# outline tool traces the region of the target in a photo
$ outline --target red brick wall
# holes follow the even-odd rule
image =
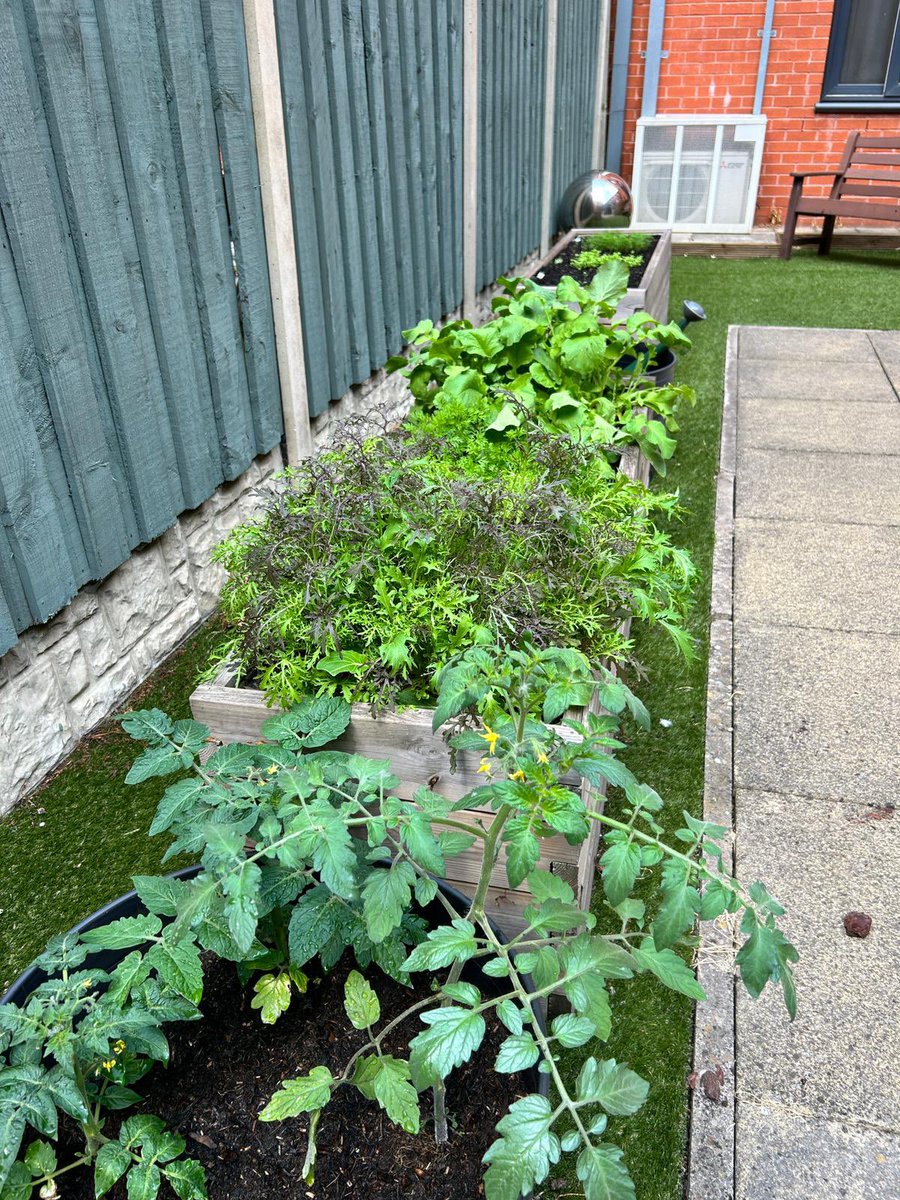
[[[832,0],[776,0],[774,27],[778,33],[771,43],[762,112],[768,117],[755,223],[781,225],[790,191],[790,171],[836,167],[848,132],[863,128],[900,135],[900,113],[869,117],[864,112],[844,115],[817,114],[833,8]],[[669,56],[661,64],[657,114],[747,114],[752,112],[766,0],[667,0],[663,45]],[[650,0],[635,0],[629,68],[622,174],[631,179],[636,118],[640,115],[645,61],[639,55],[646,45]],[[808,181],[809,192],[827,190],[827,182]]]

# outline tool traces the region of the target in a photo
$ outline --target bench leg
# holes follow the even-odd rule
[[[783,260],[788,260],[791,256],[797,218],[797,208],[802,189],[802,180],[794,180],[784,225],[780,255]]]
[[[823,222],[822,231],[818,246],[818,255],[828,255],[830,252],[833,232],[836,219],[834,215],[824,217]]]

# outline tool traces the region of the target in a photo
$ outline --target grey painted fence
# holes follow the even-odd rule
[[[14,644],[17,632],[54,614],[86,581],[105,577],[140,543],[156,536],[281,438],[281,415],[241,4],[221,0],[22,0],[0,7],[0,650]]]
[[[275,0],[311,413],[315,416],[402,347],[402,330],[424,317],[439,319],[462,301],[463,109],[463,0]],[[540,239],[547,26],[547,7],[543,0],[481,0],[479,15],[478,287],[486,285],[537,247]],[[554,160],[554,190],[562,191],[573,175],[589,168],[600,0],[559,0],[557,78],[559,151]]]

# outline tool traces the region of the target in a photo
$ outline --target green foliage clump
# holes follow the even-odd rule
[[[141,1102],[133,1087],[155,1064],[168,1062],[169,1046],[161,1026],[167,1022],[198,1019],[203,971],[195,944],[173,939],[157,915],[150,915],[124,918],[80,934],[72,932],[54,937],[34,964],[48,975],[22,1004],[0,1005],[0,1196],[5,1200],[28,1200],[35,1193],[42,1197],[57,1197],[56,1177],[76,1167],[94,1168],[95,1196],[100,1197],[125,1175],[129,1195],[154,1200],[164,1177],[182,1200],[206,1200],[205,1170],[197,1160],[183,1157],[185,1138],[168,1131],[158,1117],[143,1113],[127,1118],[113,1137],[104,1130],[108,1115]],[[60,1113],[79,1126],[85,1146],[73,1162],[60,1167],[53,1141],[57,1138]],[[101,970],[88,959],[96,951],[130,950],[111,971]],[[28,1125],[41,1137],[24,1146]],[[150,881],[155,887],[175,881]]]
[[[621,660],[630,651],[619,625],[629,614],[662,625],[689,652],[683,631],[693,566],[654,522],[677,511],[675,497],[656,494],[616,473],[587,446],[535,429],[523,431],[499,452],[480,439],[485,455],[459,453],[466,432],[446,439],[398,431],[372,436],[360,422],[348,424],[343,445],[290,471],[280,496],[260,522],[237,528],[215,554],[230,574],[221,599],[228,631],[216,659],[236,663],[240,677],[254,681],[274,703],[289,704],[309,694],[333,694],[374,703],[427,704],[433,700],[432,675],[461,649],[502,636],[578,648],[595,660]]]
[[[643,254],[629,254],[617,252],[605,252],[596,250],[584,249],[573,256],[571,260],[571,266],[579,270],[598,269],[606,263],[612,261],[620,262],[630,269],[639,266],[643,261]]]
[[[609,988],[646,974],[693,1001],[705,995],[677,948],[693,945],[695,924],[733,914],[742,934],[735,966],[754,997],[770,982],[781,984],[790,1014],[795,1008],[792,967],[798,955],[777,925],[783,910],[759,882],[746,889],[721,866],[725,828],[685,815],[672,844],[663,836],[658,816],[664,802],[617,759],[619,725],[627,713],[645,729],[651,721],[642,703],[609,670],[599,674],[577,650],[494,645],[469,649],[440,672],[433,728],[445,727],[453,752],[480,757],[479,784],[456,803],[421,786],[409,800],[396,796],[401,784],[387,763],[323,748],[348,726],[350,707],[338,698],[311,700],[264,724],[265,744],[223,746],[202,766],[196,756],[209,731],[195,722],[174,723],[158,710],[131,714],[126,725],[147,747],[132,769],[135,780],[190,768],[192,776],[169,787],[153,825],[175,836],[171,852],[189,846],[202,855],[202,872],[189,883],[141,881],[148,908],[173,918],[166,931],[171,946],[211,950],[252,970],[279,950],[282,971],[301,970],[315,958],[326,971],[349,949],[363,971],[373,963],[405,982],[425,976],[406,1010],[383,1023],[376,975],[350,971],[345,982],[346,1019],[368,1036],[344,1064],[316,1065],[306,1076],[285,1080],[259,1115],[266,1122],[310,1114],[304,1176],[312,1183],[318,1124],[335,1091],[350,1087],[410,1134],[421,1129],[421,1093],[431,1091],[436,1139],[447,1140],[445,1079],[480,1048],[492,1013],[507,1030],[493,1068],[503,1074],[539,1068],[553,1079],[557,1106],[536,1092],[516,1100],[497,1125],[498,1138],[484,1155],[486,1200],[516,1200],[545,1180],[562,1153],[573,1153],[586,1200],[635,1200],[620,1148],[608,1138],[608,1117],[628,1117],[642,1108],[649,1085],[627,1065],[595,1052],[613,1031]],[[606,904],[618,919],[614,931],[601,934],[566,882],[540,867],[542,839],[562,835],[575,847],[583,842],[596,821],[604,831],[603,884]],[[500,940],[484,909],[495,868],[502,865],[510,885],[529,891],[524,930],[509,942]],[[456,910],[436,884],[451,858],[476,847],[481,866],[471,904]],[[577,780],[597,787],[607,782],[623,790],[628,801],[619,819],[586,808]],[[571,1007],[545,1027],[532,1005],[559,990]],[[652,876],[661,901],[651,921],[634,889]],[[414,1018],[420,1028],[389,1055],[382,1039]],[[580,1048],[584,1057],[574,1086],[564,1078],[563,1057]],[[437,899],[447,915],[425,927],[417,912]],[[555,724],[572,705],[585,707],[584,719]],[[460,818],[462,808],[489,814],[473,824]]]
[[[582,246],[588,250],[600,252],[617,252],[623,254],[643,254],[651,245],[653,238],[652,234],[644,232],[613,230],[607,230],[585,236],[582,240]]]
[[[661,474],[675,449],[678,405],[694,402],[691,390],[678,385],[650,386],[635,365],[651,356],[648,347],[690,345],[689,340],[676,323],[660,324],[646,311],[618,317],[615,310],[627,287],[628,269],[621,261],[611,260],[596,272],[588,288],[568,276],[553,290],[529,280],[500,280],[504,292],[494,300],[495,318],[477,329],[463,319],[437,328],[427,319],[403,335],[414,345],[411,357],[390,360],[389,369],[403,370],[418,408],[427,414],[438,412],[444,405],[469,406],[484,414],[483,435],[500,441],[525,425],[533,424],[617,455],[625,445],[636,444]],[[648,409],[662,420],[648,420]]]

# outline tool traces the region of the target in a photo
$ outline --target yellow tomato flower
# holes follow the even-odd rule
[[[126,1049],[126,1045],[124,1041],[120,1039],[115,1042],[113,1046],[113,1050],[117,1055],[121,1055]]]
[[[485,721],[484,726],[485,732],[479,735],[484,740],[488,743],[488,752],[493,755],[495,753],[496,745],[499,739],[500,735],[491,729]]]
[[[276,764],[272,764],[268,769],[268,774],[273,775],[277,773],[279,768]]]
[[[112,1069],[116,1064],[116,1058],[111,1058],[113,1059],[103,1061],[102,1066],[103,1064],[104,1069],[108,1071]]]
[[[524,771],[521,769],[511,774],[509,778],[514,781],[519,781],[524,782],[526,778]]]
[[[490,774],[492,769],[490,761],[486,758],[482,758],[477,774]]]
[[[548,757],[545,752],[542,750],[537,753],[537,762],[543,764],[547,764],[549,761]]]

